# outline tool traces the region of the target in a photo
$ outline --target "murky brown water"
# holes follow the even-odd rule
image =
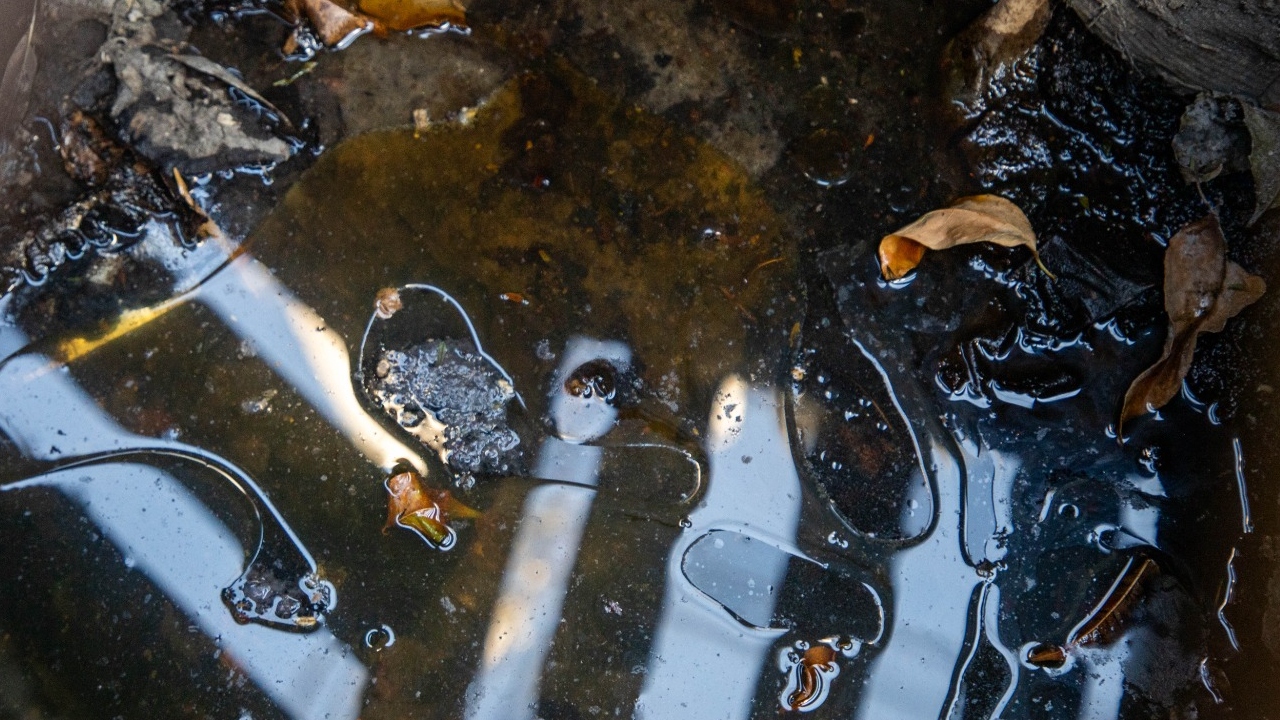
[[[510,77],[478,108],[417,131],[368,118],[400,116],[350,87],[365,66],[322,56],[315,85],[281,91],[318,114],[321,135],[382,127],[329,146],[287,189],[237,253],[212,241],[181,256],[161,235],[128,260],[149,268],[148,284],[181,298],[132,316],[107,343],[83,319],[114,314],[62,290],[12,301],[19,323],[0,327],[3,451],[0,500],[0,679],[14,717],[174,717],[763,718],[805,710],[815,717],[1265,717],[1276,613],[1268,590],[1276,517],[1270,484],[1273,297],[1205,341],[1184,396],[1117,442],[1112,428],[1119,396],[1162,342],[1157,283],[1161,241],[1203,207],[1162,154],[1180,107],[1099,52],[1072,18],[1059,18],[1038,51],[1033,79],[1011,88],[1004,107],[954,136],[931,98],[932,61],[960,9],[857,7],[835,2],[775,17],[749,4],[694,8],[662,59],[657,40],[595,32],[598,23],[636,23],[635,10],[603,2],[599,14],[481,5],[474,37],[362,39],[373,60],[407,42],[464,45]],[[1024,251],[983,248],[931,255],[908,284],[879,281],[870,240],[955,193],[981,189],[1007,193],[1028,208],[1057,281],[1047,282]],[[502,398],[509,476],[437,439],[420,413],[395,419],[374,395],[388,352],[418,350],[461,358],[456,374]],[[481,514],[454,522],[448,552],[387,521],[385,477],[409,466]],[[1210,187],[1240,261],[1264,274],[1274,264],[1275,218],[1247,232],[1237,178]],[[698,43],[758,72],[758,86],[724,88],[704,64],[679,65]],[[229,586],[260,604],[238,625],[220,595]],[[905,49],[908,19],[944,30]],[[226,207],[242,196],[214,185],[212,199]],[[494,432],[490,414],[457,432]],[[251,217],[262,209],[225,207],[228,218]]]

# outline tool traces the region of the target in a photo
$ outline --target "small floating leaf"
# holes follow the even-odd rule
[[[942,250],[971,243],[986,242],[1008,247],[1027,246],[1039,262],[1034,231],[1024,213],[1011,201],[995,195],[977,195],[961,198],[948,207],[930,212],[882,239],[878,250],[882,275],[888,280],[899,280],[916,267],[922,258],[925,249]]]
[[[793,675],[785,695],[784,707],[791,711],[812,711],[822,703],[827,693],[829,681],[838,675],[839,669],[835,662],[837,654],[835,649],[825,644],[816,644],[805,651],[794,667]]]
[[[1191,366],[1198,335],[1203,332],[1220,332],[1229,319],[1260,298],[1267,286],[1260,277],[1249,274],[1238,265],[1226,259],[1226,244],[1216,215],[1210,214],[1181,229],[1169,242],[1164,261],[1165,276],[1164,281],[1165,308],[1169,319],[1169,327],[1163,352],[1157,361],[1134,380],[1126,393],[1119,422],[1121,432],[1126,421],[1163,406],[1176,395]]]
[[[295,20],[305,16],[326,46],[341,47],[357,36],[371,30],[381,33],[451,25],[459,26],[465,24],[465,7],[456,0],[363,0],[353,3],[347,2],[339,3],[332,0],[286,0],[286,6]]]
[[[469,519],[479,517],[479,512],[454,499],[449,491],[424,487],[418,474],[412,471],[406,471],[394,475],[385,482],[388,493],[388,517],[384,530],[397,526],[412,530],[435,547],[446,549],[453,545],[454,534],[448,523],[451,518]]]
[[[375,300],[375,313],[378,318],[383,319],[389,319],[397,312],[403,308],[403,301],[398,289],[399,288],[389,287],[378,291]]]

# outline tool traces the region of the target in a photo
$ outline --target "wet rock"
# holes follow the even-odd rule
[[[1187,108],[1181,118],[1178,131],[1173,140],[1173,151],[1183,177],[1188,182],[1207,182],[1223,172],[1232,172],[1246,169],[1248,140],[1244,131],[1240,106],[1233,100],[1202,93]]]
[[[36,216],[24,227],[15,228],[15,239],[0,251],[0,297],[28,284],[38,285],[64,264],[81,259],[91,252],[102,254],[116,253],[133,245],[150,231],[180,238],[193,238],[199,218],[173,195],[153,169],[106,136],[101,127],[88,115],[74,110],[64,122],[61,135],[62,162],[68,174],[86,187],[80,197],[50,216]]]
[[[996,84],[1026,56],[1046,29],[1051,16],[1049,0],[1001,0],[996,5],[982,15],[956,37],[943,52],[943,65],[949,85],[948,94],[961,116],[972,117],[985,108],[988,95],[997,90]]]
[[[463,473],[512,474],[520,472],[522,461],[520,438],[508,423],[507,406],[515,397],[514,388],[487,359],[477,353],[470,343],[453,340],[429,340],[405,351],[389,350],[381,356],[367,389],[376,401],[406,429],[427,431],[414,433],[439,453],[451,467]]]
[[[982,190],[1006,196],[1025,210],[1040,238],[1067,238],[1073,250],[1093,265],[1109,267],[1146,284],[1157,279],[1162,247],[1152,239],[1169,237],[1199,213],[1200,195],[1182,181],[1170,149],[1185,103],[1141,76],[1088,32],[1073,14],[1061,11],[1052,20],[1044,40],[1033,49],[1016,72],[1003,78],[996,94],[959,143]],[[1239,204],[1244,198],[1217,186],[1204,191],[1218,202]]]
[[[237,623],[257,623],[280,629],[305,632],[317,629],[329,607],[334,604],[333,589],[330,584],[306,575],[287,582],[268,564],[255,560],[240,578],[221,592],[222,598]]]
[[[118,3],[113,12],[110,36],[100,51],[101,60],[112,67],[118,85],[109,112],[123,138],[137,153],[165,169],[176,168],[188,176],[247,165],[270,166],[291,157],[292,146],[273,133],[257,115],[267,111],[253,98],[237,97],[232,87],[181,62],[175,55],[190,52],[180,44],[185,31],[161,0],[141,0],[130,3]]]

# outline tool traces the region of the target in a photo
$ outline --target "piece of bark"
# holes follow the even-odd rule
[[[1164,283],[1165,307],[1170,326],[1160,359],[1135,379],[1126,393],[1117,430],[1122,433],[1125,422],[1167,404],[1177,393],[1191,366],[1198,335],[1203,332],[1220,332],[1229,319],[1260,298],[1266,288],[1261,277],[1251,275],[1238,265],[1226,259],[1226,244],[1216,215],[1210,214],[1181,229],[1169,242],[1164,261],[1165,274]]]
[[[1227,3],[1220,0],[1067,0],[1091,31],[1144,71],[1156,74],[1175,85],[1186,89],[1236,95],[1256,100],[1264,106],[1280,106],[1280,5],[1273,0],[1239,0]]]

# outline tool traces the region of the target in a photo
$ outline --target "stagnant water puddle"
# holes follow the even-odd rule
[[[241,244],[221,235],[184,244],[162,217],[138,231],[118,304],[51,279],[0,301],[0,684],[13,717],[543,718],[989,718],[1264,717],[1271,700],[1280,594],[1270,591],[1276,516],[1273,486],[1276,300],[1269,296],[1203,344],[1179,399],[1117,433],[1118,402],[1163,342],[1159,260],[1171,234],[1215,204],[1230,235],[1232,257],[1266,276],[1275,262],[1275,216],[1248,230],[1247,181],[1185,186],[1166,152],[1182,105],[1145,83],[1063,11],[991,105],[957,121],[920,108],[933,63],[905,61],[903,11],[834,2],[778,14],[744,3],[712,3],[689,17],[751,34],[761,97],[738,95],[709,118],[703,100],[673,98],[671,77],[634,74],[673,63],[644,38],[606,38],[590,13],[554,21],[498,1],[475,9],[477,53],[512,51],[480,105],[414,128],[347,116],[352,133],[283,175],[290,183]],[[883,233],[965,191],[1001,192],[1028,209],[1050,279],[1023,248],[978,247],[930,254],[906,283],[881,279],[874,244]],[[205,177],[195,191],[229,227],[254,213],[231,207],[241,197]],[[760,111],[818,46],[826,53],[803,72],[810,91]],[[352,79],[321,63],[319,90],[283,85],[282,95],[326,92]],[[930,59],[969,13],[930,10],[943,26]],[[826,76],[847,52],[866,79]],[[376,101],[343,99],[342,111],[377,116]],[[467,42],[466,37],[399,38],[363,42]],[[214,46],[222,25],[198,30]],[[765,133],[750,118],[786,125]]]

